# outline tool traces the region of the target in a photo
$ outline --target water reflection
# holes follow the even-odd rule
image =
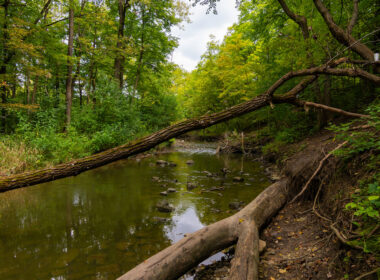
[[[190,207],[180,214],[174,214],[172,218],[172,223],[164,227],[165,232],[167,237],[174,243],[178,241],[183,238],[184,234],[194,232],[204,227],[204,226],[199,219],[194,208]]]
[[[268,184],[258,163],[238,157],[218,156],[208,152],[208,146],[203,153],[201,147],[197,146],[195,152],[175,152],[141,160],[125,160],[72,177],[36,186],[0,194],[0,279],[109,279],[115,278],[157,252],[182,238],[184,234],[195,231],[206,225],[233,214],[229,212],[228,203],[234,200],[248,202],[258,194]],[[174,213],[159,213],[155,208],[156,203],[165,198],[175,207]],[[157,158],[177,163],[177,167],[160,167],[155,164]],[[178,190],[164,198],[159,193],[170,187]],[[224,192],[203,192],[214,186],[224,186]],[[245,182],[235,184],[231,178],[235,176],[242,176],[246,178]],[[224,167],[230,168],[231,172],[225,179],[219,170]],[[188,192],[186,187],[187,182],[194,182],[198,187]],[[185,164],[188,159],[195,160],[193,165]],[[160,181],[152,181],[152,177],[158,177]],[[156,218],[166,218],[165,222]],[[204,172],[212,173],[211,177]]]

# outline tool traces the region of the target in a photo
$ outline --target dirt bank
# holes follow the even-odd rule
[[[349,167],[350,172],[357,175],[353,178],[344,172],[348,167],[342,168],[341,162],[335,157],[331,157],[323,165],[322,169],[309,185],[308,190],[298,201],[286,205],[269,223],[260,233],[260,238],[266,242],[266,249],[260,258],[260,279],[278,280],[303,279],[354,279],[380,267],[379,259],[372,255],[346,245],[341,242],[330,226],[334,222],[342,227],[352,224],[346,219],[353,218],[344,211],[344,206],[349,200],[351,193],[355,191],[355,186],[360,179],[364,175],[361,171],[361,165],[356,165],[352,163]],[[287,146],[282,152],[281,170],[283,175],[300,174],[306,174],[302,181],[307,181],[314,170],[303,170],[305,162],[315,157],[314,171],[319,164],[320,160],[317,155],[322,151],[326,154],[333,148],[333,133],[324,131],[319,134],[292,145]],[[228,258],[220,262],[204,267],[197,268],[194,279],[228,279],[230,263]],[[361,279],[377,279],[376,272]]]

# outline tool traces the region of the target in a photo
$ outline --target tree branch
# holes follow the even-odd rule
[[[356,23],[358,18],[359,8],[358,6],[359,0],[353,0],[353,11],[351,19],[347,27],[347,33],[350,35],[352,32],[353,28]]]
[[[292,20],[298,24],[302,31],[302,32],[304,39],[310,38],[309,37],[309,32],[307,22],[307,20],[305,16],[294,14],[296,13],[292,12],[286,4],[284,0],[278,0],[284,11]]]
[[[341,109],[332,107],[325,105],[312,102],[308,101],[298,100],[299,99],[295,100],[293,104],[304,107],[304,108],[311,107],[312,107],[336,113],[350,117],[364,118],[368,118],[371,116],[367,115],[361,114],[345,111]]]
[[[322,16],[330,31],[334,38],[341,43],[346,46],[350,46],[352,50],[358,54],[365,59],[372,61],[374,61],[374,55],[373,51],[363,44],[358,41],[336,24],[327,8],[324,6],[321,0],[313,0],[315,5],[319,12]]]
[[[359,68],[342,68],[338,69],[332,68],[344,63],[348,63],[350,60],[344,57],[333,61],[328,64],[297,71],[291,71],[286,74],[279,79],[267,90],[266,94],[271,97],[277,89],[281,86],[287,81],[295,77],[314,75],[321,74],[326,74],[336,76],[341,76],[360,77],[364,79],[368,80],[372,82],[376,85],[380,85],[380,78],[376,75],[370,73]]]
[[[35,19],[33,23],[34,25],[38,24],[38,23],[43,17],[45,13],[47,13],[48,10],[50,6],[52,0],[48,0],[45,4],[41,11],[40,12],[39,16]]]
[[[288,73],[280,79],[266,92],[246,102],[234,106],[219,112],[183,121],[160,130],[150,135],[123,145],[80,159],[58,165],[54,167],[48,168],[0,178],[0,192],[53,180],[78,174],[87,170],[95,168],[148,150],[163,142],[188,132],[209,127],[253,111],[257,110],[270,104],[271,100],[276,100],[272,95],[276,89],[292,77],[305,76],[314,76],[317,74],[323,74],[343,76],[361,77],[372,81],[379,86],[380,78],[374,75],[360,69],[334,69],[323,64],[322,66]],[[294,96],[287,99],[288,104],[294,102],[294,97],[317,77],[310,77],[305,79],[289,92]],[[348,60],[343,58],[335,61],[331,64],[337,65]],[[281,102],[286,102],[283,98]]]

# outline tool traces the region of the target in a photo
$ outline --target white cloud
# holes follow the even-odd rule
[[[179,47],[173,52],[172,61],[189,71],[194,70],[201,56],[207,49],[207,42],[210,41],[210,34],[214,35],[216,40],[220,42],[222,41],[230,26],[237,21],[238,15],[238,10],[236,9],[234,0],[224,0],[217,4],[218,15],[215,15],[211,12],[206,15],[207,6],[198,5],[195,7],[191,7],[191,16],[190,14],[191,23],[184,23],[184,31],[177,28],[173,31],[174,36],[179,37]]]

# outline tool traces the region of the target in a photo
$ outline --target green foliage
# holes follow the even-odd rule
[[[364,181],[360,183],[360,190],[356,193],[352,195],[352,202],[346,204],[345,208],[353,213],[357,218],[354,224],[357,228],[357,232],[361,236],[355,240],[351,241],[351,244],[362,247],[366,253],[371,252],[376,253],[380,253],[380,234],[371,233],[378,225],[380,222],[380,173],[378,173],[369,180]]]
[[[359,187],[352,196],[352,201],[345,206],[346,210],[351,211],[356,218],[353,223],[357,227],[357,231],[360,237],[355,240],[349,242],[354,245],[359,246],[363,248],[365,252],[380,253],[380,234],[376,234],[370,235],[371,231],[380,223],[380,184],[379,161],[380,142],[378,139],[378,132],[380,128],[380,104],[376,102],[366,110],[370,117],[364,126],[362,121],[360,125],[354,121],[339,125],[333,125],[329,128],[337,133],[336,138],[342,141],[347,141],[347,145],[335,152],[335,154],[347,160],[349,160],[366,152],[370,155],[366,162],[365,167],[366,171],[373,175],[360,182]],[[357,131],[351,129],[356,126],[367,127]]]
[[[367,122],[368,129],[364,129],[356,131],[352,131],[351,128],[357,126],[361,126],[355,121],[349,122],[339,125],[331,125],[329,129],[334,131],[337,134],[336,139],[344,141],[348,141],[348,145],[336,151],[335,154],[344,157],[345,159],[349,159],[359,154],[369,150],[380,151],[380,141],[377,135],[380,128],[380,103],[374,103],[365,111],[371,116]],[[372,163],[379,157],[375,154],[373,156]]]

